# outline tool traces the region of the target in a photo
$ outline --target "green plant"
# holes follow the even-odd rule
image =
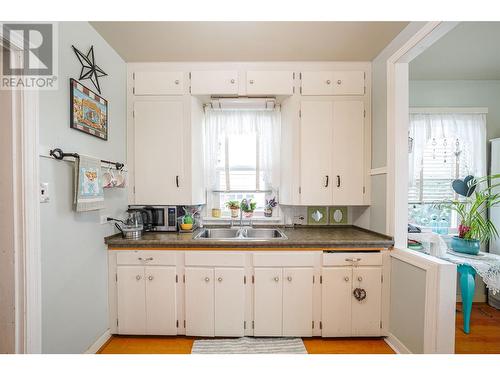
[[[253,202],[250,198],[249,200],[243,199],[240,206],[243,212],[252,212],[255,210],[256,206],[256,202]]]
[[[443,207],[447,207],[457,213],[459,218],[459,237],[468,240],[478,240],[484,243],[498,236],[498,232],[495,226],[486,216],[488,209],[500,204],[500,193],[496,192],[500,184],[494,184],[493,181],[500,177],[500,175],[492,175],[472,180],[468,183],[469,191],[474,191],[470,196],[466,196],[461,199],[457,199],[440,203],[438,206]]]
[[[240,202],[235,200],[230,200],[225,203],[225,204],[227,208],[232,209],[239,209],[240,207]]]

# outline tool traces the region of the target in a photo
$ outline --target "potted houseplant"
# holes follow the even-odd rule
[[[265,203],[264,216],[267,217],[272,217],[273,212],[273,208],[277,206],[277,202],[275,198],[274,197],[268,200],[266,199]]]
[[[248,199],[243,199],[241,202],[240,206],[244,216],[247,218],[251,218],[256,207],[256,202],[253,202],[252,199],[246,200]]]
[[[455,180],[453,183],[453,189],[462,197],[441,204],[457,213],[459,221],[458,232],[458,236],[453,236],[451,242],[452,251],[475,255],[479,253],[481,243],[485,243],[498,236],[497,230],[493,223],[486,216],[488,209],[500,204],[500,193],[493,192],[500,184],[491,184],[488,187],[488,182],[500,177],[500,175],[495,175],[476,179],[470,176],[463,180]],[[462,188],[456,188],[463,184]]]
[[[231,213],[231,218],[238,218],[239,214],[240,205],[239,201],[234,200],[230,200],[225,203],[226,207],[230,209]]]

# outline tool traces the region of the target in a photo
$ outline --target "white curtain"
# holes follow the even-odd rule
[[[205,113],[205,178],[207,190],[225,190],[231,184],[223,179],[230,178],[227,174],[235,165],[234,159],[238,159],[239,164],[244,163],[245,159],[254,161],[256,167],[260,174],[255,184],[255,190],[277,190],[279,183],[279,152],[281,124],[279,110],[219,110],[207,109]],[[230,144],[232,139],[247,139],[249,143],[244,145],[244,150],[240,150],[247,155],[239,155],[234,149],[234,144]],[[226,170],[226,176],[221,177],[221,170]],[[233,157],[227,157],[230,153]]]
[[[471,155],[468,165],[468,174],[479,177],[486,174],[486,114],[452,113],[414,113],[410,115],[409,136],[411,140],[412,146],[409,153],[409,171],[410,185],[415,184],[415,177],[420,169],[422,161],[424,149],[430,140],[445,138],[454,143],[458,139],[461,147],[467,147]]]

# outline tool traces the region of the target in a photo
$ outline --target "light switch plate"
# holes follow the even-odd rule
[[[46,182],[41,182],[40,185],[40,203],[47,203],[50,201],[49,190],[49,184]]]

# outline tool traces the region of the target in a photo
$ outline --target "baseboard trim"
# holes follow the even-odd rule
[[[86,354],[93,354],[97,353],[102,346],[111,338],[111,334],[110,329],[108,329],[83,353]]]
[[[387,337],[384,338],[384,340],[396,353],[397,354],[412,354],[412,352],[398,339],[393,335],[389,333]]]

